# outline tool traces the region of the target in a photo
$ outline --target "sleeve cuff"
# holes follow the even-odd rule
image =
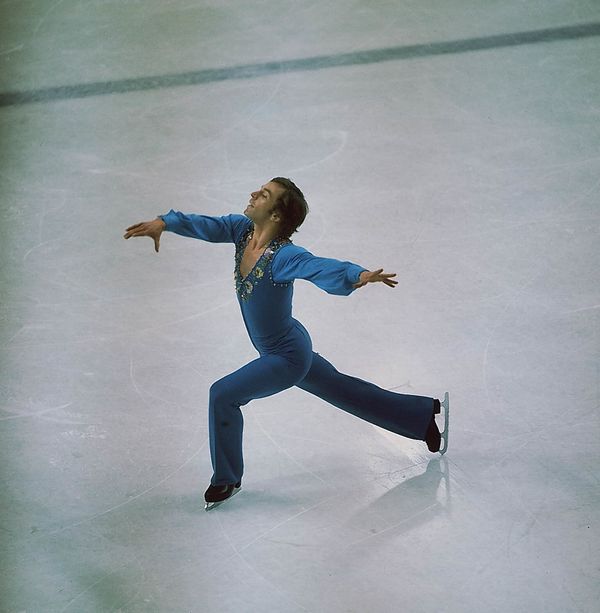
[[[174,210],[172,209],[167,213],[158,215],[157,218],[161,219],[165,224],[165,231],[170,231],[173,225],[173,222],[177,220],[177,218]]]

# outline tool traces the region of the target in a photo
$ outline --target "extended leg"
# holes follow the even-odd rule
[[[255,399],[270,396],[294,385],[305,371],[304,367],[291,364],[288,360],[276,355],[265,355],[247,364],[238,370],[215,382],[210,388],[209,407],[209,434],[211,458],[214,473],[211,482],[213,486],[235,484],[241,481],[243,470],[242,441],[243,429],[243,418],[240,407]]]
[[[373,424],[400,435],[423,441],[433,412],[433,398],[395,393],[360,379],[341,373],[330,363],[314,351],[312,365],[305,378],[300,382],[296,386],[317,396],[331,404]]]

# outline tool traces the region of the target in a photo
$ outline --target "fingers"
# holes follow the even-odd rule
[[[141,232],[144,225],[143,221],[142,223],[138,223],[126,228],[126,233],[124,236],[125,239],[131,238],[129,237],[133,236],[140,235],[140,230]]]
[[[390,277],[396,276],[396,273],[383,273],[383,269],[378,269],[380,270],[374,271],[372,272],[370,276],[373,281],[381,281],[386,280]]]
[[[386,277],[383,282],[390,287],[395,287],[398,283],[399,282],[390,278],[396,276],[396,273],[392,273],[388,274],[385,274],[381,276]]]
[[[389,287],[394,288],[399,282],[390,278],[396,276],[396,273],[383,273],[383,268],[378,270],[372,273],[373,277],[371,281],[375,282],[379,281],[385,283]]]
[[[126,233],[124,236],[125,240],[131,237],[148,236],[151,229],[148,226],[148,222],[140,222],[142,223],[135,224],[126,229]]]
[[[142,225],[143,225],[144,222],[140,222],[140,223],[135,224],[127,228],[126,227],[126,231],[129,231],[134,229]]]
[[[155,250],[158,254],[159,251],[160,236],[155,236],[154,239]]]
[[[353,285],[353,288],[358,288],[362,287],[368,283],[381,282],[385,283],[388,286],[394,288],[399,282],[390,278],[395,277],[397,273],[384,273],[382,268],[380,269],[361,273],[359,279],[363,279]]]
[[[145,235],[147,235],[145,231],[143,230],[133,230],[128,232],[124,235],[125,240],[131,237],[147,236]]]

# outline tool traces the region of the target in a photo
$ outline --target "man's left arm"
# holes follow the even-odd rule
[[[290,245],[281,249],[273,261],[273,281],[281,283],[289,282],[299,278],[310,281],[328,293],[336,295],[348,295],[358,288],[369,282],[384,281],[392,287],[396,282],[389,279],[389,275],[382,274],[384,269],[372,272],[352,262],[315,256],[301,246]]]

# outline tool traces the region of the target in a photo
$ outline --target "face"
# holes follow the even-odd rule
[[[275,213],[271,216],[271,211],[280,195],[285,191],[283,187],[277,183],[269,182],[257,190],[251,193],[249,203],[245,211],[246,216],[256,222],[264,222],[271,219],[274,220],[279,219],[279,215]]]

